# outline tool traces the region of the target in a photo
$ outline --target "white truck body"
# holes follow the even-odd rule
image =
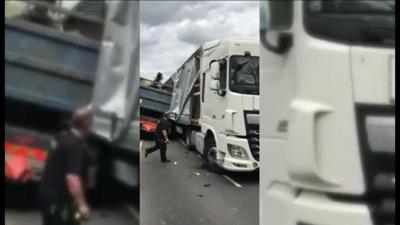
[[[363,2],[359,1],[266,1],[262,9],[267,25],[260,35],[264,45],[261,49],[260,122],[261,131],[260,184],[260,225],[363,225],[394,224],[394,196],[395,178],[394,163],[395,147],[394,143],[395,115],[395,86],[394,9],[394,1]],[[365,10],[363,15],[350,10]],[[278,21],[278,11],[282,20]]]
[[[131,1],[108,2],[108,11],[105,26],[104,36],[102,43],[97,76],[94,88],[92,105],[94,112],[93,132],[98,136],[115,147],[127,152],[139,154],[140,131],[139,120],[139,87],[140,83],[139,66],[139,2],[135,1]],[[125,184],[133,187],[138,186],[139,179],[139,163],[133,158],[128,159],[114,160],[113,168],[115,177]]]
[[[205,142],[209,139],[213,139],[216,145],[211,160],[221,168],[232,171],[252,171],[258,168],[258,126],[259,122],[258,85],[258,65],[259,47],[257,38],[231,38],[208,42],[201,46],[173,76],[174,84],[171,105],[171,118],[175,123],[176,130],[184,135],[187,145],[195,147],[204,157],[207,163],[208,156]],[[245,75],[236,75],[235,66],[239,65],[240,60],[247,60],[256,72],[249,79],[247,88],[237,89],[239,82],[233,80],[233,76],[247,76]],[[234,150],[237,155],[233,156],[228,149],[228,145],[233,146]]]

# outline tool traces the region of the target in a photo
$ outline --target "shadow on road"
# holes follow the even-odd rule
[[[249,172],[245,172],[241,173],[235,172],[224,172],[222,173],[230,177],[241,184],[252,184],[259,183],[259,170],[255,170],[257,171]]]
[[[252,172],[232,172],[228,171],[214,172],[211,171],[206,168],[204,163],[199,166],[194,167],[194,169],[196,169],[200,170],[204,172],[213,173],[219,175],[226,175],[230,177],[241,184],[245,184],[243,185],[250,184],[258,184],[259,182],[259,171],[258,169]]]

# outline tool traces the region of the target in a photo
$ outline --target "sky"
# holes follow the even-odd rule
[[[140,28],[140,71],[141,76],[152,80],[158,72],[163,73],[165,82],[186,60],[199,46],[205,42],[235,36],[250,37],[254,37],[258,36],[259,28],[259,1],[234,1],[230,2],[226,1],[140,1],[140,15],[141,19]]]

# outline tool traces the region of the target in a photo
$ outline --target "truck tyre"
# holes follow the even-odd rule
[[[217,165],[216,160],[216,153],[217,155],[216,144],[214,138],[207,138],[205,141],[204,149],[204,153],[203,155],[205,167],[209,170],[213,172],[219,173],[221,172],[221,168]]]

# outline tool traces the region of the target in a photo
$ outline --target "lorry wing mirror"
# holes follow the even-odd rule
[[[261,44],[268,50],[277,54],[285,54],[289,50],[293,43],[293,38],[291,33],[288,33],[288,31],[292,25],[293,21],[293,11],[294,7],[293,5],[293,1],[268,1],[261,4],[260,37]],[[271,31],[277,31],[278,35],[276,40],[276,44],[271,44],[270,40],[268,40],[267,35]]]
[[[215,61],[211,63],[210,68],[211,78],[215,80],[218,80],[220,76],[220,66],[219,62]]]
[[[219,80],[211,80],[210,83],[210,89],[214,91],[218,91],[220,88],[220,84]]]
[[[281,33],[278,35],[277,44],[278,45],[275,45],[271,44],[267,38],[267,32],[265,31],[261,31],[260,36],[261,42],[264,47],[270,51],[271,51],[277,54],[283,54],[287,52],[291,47],[293,43],[293,38],[291,33]]]

